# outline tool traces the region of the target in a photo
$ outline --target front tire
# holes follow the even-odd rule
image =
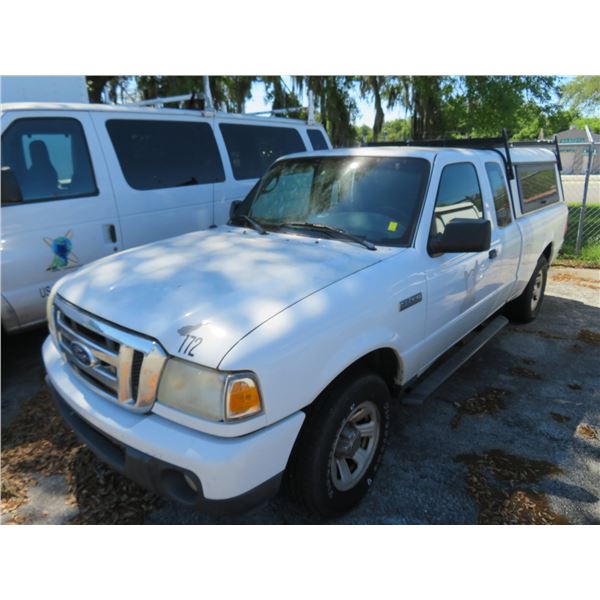
[[[324,516],[334,516],[347,511],[359,503],[372,484],[386,446],[389,427],[390,395],[388,387],[381,377],[369,371],[361,370],[344,375],[321,395],[309,413],[300,435],[290,467],[289,474],[293,492],[309,511]]]
[[[517,298],[507,304],[507,314],[513,320],[522,323],[527,323],[533,321],[538,315],[542,306],[547,281],[547,277],[549,266],[545,256],[541,256],[539,259],[533,274],[527,286],[522,294]]]

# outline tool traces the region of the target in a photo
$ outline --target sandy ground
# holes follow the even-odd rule
[[[600,274],[599,270],[552,268],[544,305],[539,319],[525,326],[509,325],[420,407],[394,405],[390,442],[374,486],[360,506],[335,522],[404,524],[409,523],[600,523]],[[78,480],[95,482],[96,506],[103,507],[102,484],[110,479],[111,491],[110,511],[96,510],[93,520],[82,518],[91,497],[77,487],[69,465],[50,470],[44,475],[30,469],[21,493],[28,499],[2,516],[2,523],[64,523],[79,517],[80,522],[214,523],[317,523],[282,492],[268,503],[238,518],[217,519],[151,498],[147,509],[128,519],[119,519],[119,511],[131,515],[131,503],[119,498],[120,490],[132,491],[130,485],[89,457],[81,466]],[[2,381],[3,476],[15,463],[7,453],[19,448],[11,435],[11,449],[5,448],[4,435],[15,427],[30,398],[45,394],[39,349],[45,332],[37,331],[10,340],[3,348]]]

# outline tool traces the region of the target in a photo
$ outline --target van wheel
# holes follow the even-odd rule
[[[549,266],[545,257],[541,256],[538,261],[536,268],[527,286],[521,296],[512,301],[507,304],[507,314],[512,320],[523,323],[531,322],[538,316],[543,302]]]
[[[368,491],[378,470],[387,440],[389,426],[390,396],[388,387],[381,377],[369,371],[361,370],[343,376],[321,395],[309,413],[296,446],[289,472],[289,478],[292,490],[309,511],[324,516],[331,516],[345,512],[356,505]]]

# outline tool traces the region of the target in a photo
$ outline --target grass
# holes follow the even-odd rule
[[[573,202],[567,203],[569,211],[569,222],[564,244],[558,257],[554,264],[568,266],[573,266],[593,268],[600,268],[600,205],[596,204],[592,205],[587,205],[584,219],[584,243],[581,250],[581,254],[577,255],[575,251],[577,234],[581,204]]]

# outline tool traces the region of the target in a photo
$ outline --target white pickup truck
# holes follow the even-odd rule
[[[53,288],[48,303],[49,337],[42,348],[48,380],[64,418],[101,459],[141,484],[183,504],[214,512],[244,511],[276,492],[285,473],[293,490],[310,511],[330,516],[354,507],[371,485],[386,445],[391,398],[421,399],[464,360],[506,321],[500,310],[523,322],[535,318],[542,304],[548,267],[561,247],[568,217],[554,153],[542,147],[511,147],[501,139],[468,142],[469,147],[418,146],[348,149],[293,154],[276,161],[242,203],[234,206],[229,224],[151,244],[100,260],[61,279]],[[475,340],[457,352],[446,352],[469,334]],[[450,353],[452,369],[439,362]]]

